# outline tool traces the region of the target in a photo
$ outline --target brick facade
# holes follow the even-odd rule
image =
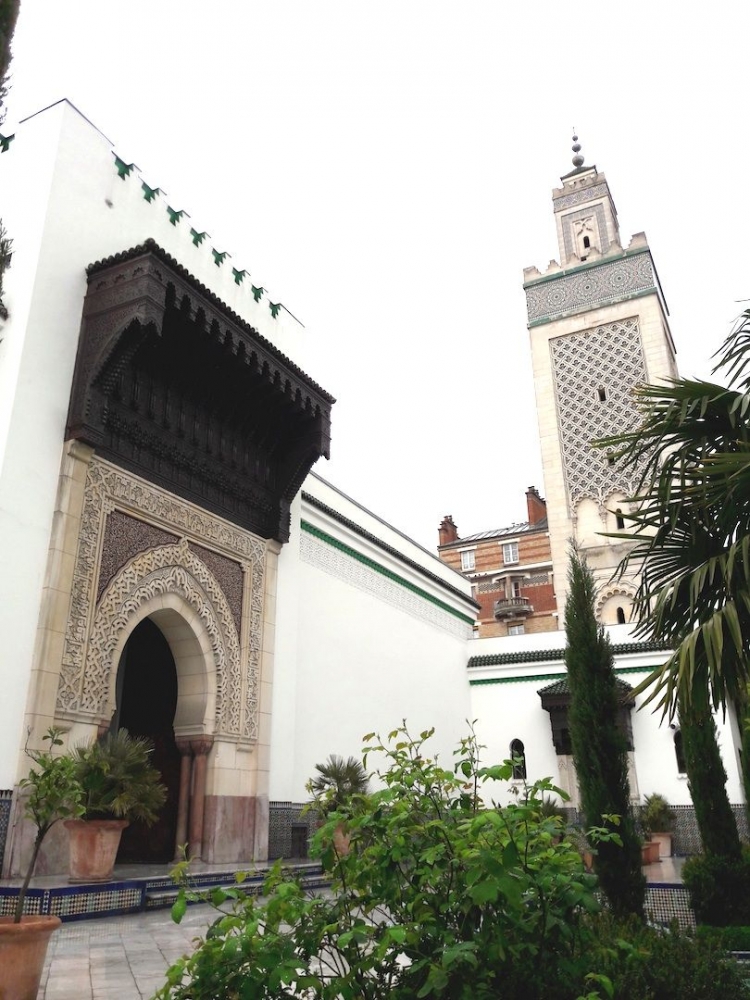
[[[527,492],[527,521],[494,531],[487,531],[461,538],[451,516],[446,516],[440,524],[438,552],[441,559],[471,582],[473,595],[480,604],[477,634],[481,637],[505,636],[521,630],[525,633],[557,630],[557,611],[545,501],[532,486]]]

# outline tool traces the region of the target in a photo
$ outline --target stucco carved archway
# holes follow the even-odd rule
[[[605,587],[599,592],[596,603],[595,612],[597,620],[604,624],[615,624],[605,622],[604,618],[608,609],[614,606],[621,606],[628,611],[633,603],[635,595],[635,588],[621,582]]]
[[[120,655],[127,639],[139,622],[149,616],[163,629],[174,654],[178,675],[178,703],[176,728],[186,731],[214,733],[237,739],[241,734],[242,676],[239,639],[228,603],[216,579],[183,539],[179,544],[158,547],[141,553],[126,564],[107,586],[96,609],[88,642],[81,698],[81,708],[103,720],[110,718],[115,706],[115,680]]]

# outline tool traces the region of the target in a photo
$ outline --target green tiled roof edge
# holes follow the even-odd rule
[[[470,686],[532,682],[561,680],[567,675],[564,673],[526,675],[524,676],[519,676],[495,678],[483,678],[469,679]],[[648,673],[650,668],[646,666],[639,667],[627,667],[614,669],[616,674]]]
[[[564,660],[565,650],[564,648],[540,650],[531,650],[527,652],[491,654],[470,657],[468,667],[476,667],[500,665],[518,663],[529,663],[550,660]],[[657,641],[645,641],[628,643],[612,644],[612,652],[617,655],[646,652],[665,651],[671,647]]]

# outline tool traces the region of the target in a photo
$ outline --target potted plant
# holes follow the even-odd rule
[[[49,750],[27,751],[33,763],[27,777],[20,782],[20,787],[25,794],[25,816],[35,824],[36,831],[31,858],[17,899],[14,916],[0,917],[0,966],[2,982],[2,996],[8,1000],[34,1000],[38,990],[50,935],[62,924],[57,916],[23,915],[25,899],[42,844],[48,832],[56,822],[81,815],[83,809],[81,802],[82,793],[78,780],[74,763],[70,756],[53,756],[52,749],[63,744],[58,730],[51,728],[43,738],[49,745]]]
[[[150,762],[151,745],[146,738],[130,736],[125,728],[90,743],[76,747],[71,753],[82,792],[83,818],[64,822],[70,834],[70,880],[76,882],[108,881],[111,877],[122,831],[131,820],[141,820],[150,825],[156,820],[166,798],[166,790],[160,780],[160,773]]]
[[[354,757],[345,758],[332,753],[323,764],[315,764],[317,775],[308,781],[307,790],[313,794],[313,808],[324,818],[347,807],[355,796],[367,794],[369,780],[363,764]],[[339,823],[334,832],[333,839],[336,853],[340,856],[348,853],[350,840],[343,823]]]
[[[640,812],[640,819],[644,832],[648,836],[649,840],[658,844],[660,857],[672,857],[672,835],[676,821],[676,814],[664,797],[656,793],[646,797]]]

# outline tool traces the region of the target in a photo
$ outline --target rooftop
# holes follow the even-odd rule
[[[459,547],[471,542],[507,536],[511,536],[548,530],[547,518],[542,518],[539,522],[532,523],[527,521],[515,523],[507,527],[480,532],[462,537],[453,542],[441,545],[440,549]]]

